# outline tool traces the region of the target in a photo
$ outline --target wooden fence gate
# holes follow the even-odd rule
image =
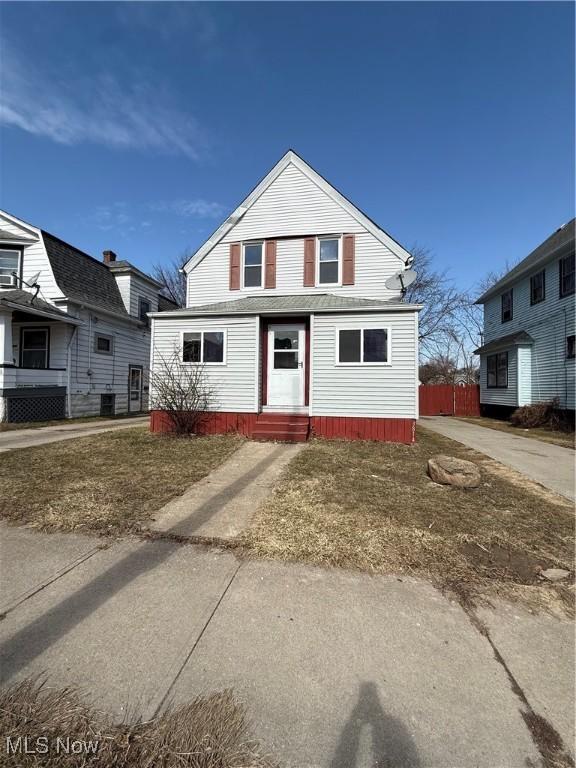
[[[441,384],[437,385],[419,385],[419,408],[421,416],[443,415],[466,416],[480,416],[480,390],[479,385],[458,385]]]

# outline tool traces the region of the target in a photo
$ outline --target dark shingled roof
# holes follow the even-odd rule
[[[178,304],[171,299],[167,297],[160,293],[158,296],[158,311],[160,312],[177,310],[179,308]]]
[[[37,297],[34,298],[35,294],[31,292],[18,289],[2,289],[0,292],[0,304],[7,302],[21,306],[23,310],[30,308],[34,308],[45,312],[49,312],[55,316],[68,319],[69,315],[55,307],[55,306]]]
[[[476,354],[484,354],[496,350],[523,344],[532,344],[534,340],[529,334],[524,331],[519,331],[493,340],[473,351]]]
[[[42,230],[42,235],[46,249],[52,268],[56,282],[64,295],[72,301],[90,304],[120,315],[128,315],[115,279],[113,275],[105,264],[50,234]]]

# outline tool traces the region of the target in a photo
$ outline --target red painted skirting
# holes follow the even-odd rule
[[[247,437],[251,437],[256,421],[258,414],[254,413],[214,412],[204,414],[198,429],[198,434],[221,434],[229,432],[237,432]],[[150,432],[163,433],[174,431],[172,425],[166,412],[160,411],[151,411],[150,418]]]
[[[310,420],[312,434],[317,437],[354,440],[359,439],[412,444],[415,440],[415,419],[321,416],[313,416]]]
[[[415,441],[415,419],[319,416],[310,418],[310,429],[314,436],[326,438],[355,440],[360,439],[403,443],[410,444]],[[198,430],[198,434],[220,434],[230,432],[237,432],[247,437],[252,437],[257,425],[259,413],[212,412],[206,413]],[[150,431],[158,433],[172,432],[172,425],[166,413],[161,411],[151,411]]]

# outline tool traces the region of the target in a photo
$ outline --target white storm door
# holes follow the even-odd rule
[[[140,412],[142,409],[142,367],[138,366],[129,366],[129,412]]]
[[[268,370],[267,405],[272,406],[304,406],[305,356],[305,324],[278,324],[269,326],[268,335]]]

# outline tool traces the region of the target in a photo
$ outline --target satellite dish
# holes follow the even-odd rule
[[[410,285],[415,281],[417,274],[413,269],[406,269],[398,272],[394,274],[385,281],[385,286],[391,290],[399,290],[404,294],[409,285]]]
[[[31,287],[32,287],[36,286],[41,272],[37,272],[36,274],[27,281],[27,284]]]

